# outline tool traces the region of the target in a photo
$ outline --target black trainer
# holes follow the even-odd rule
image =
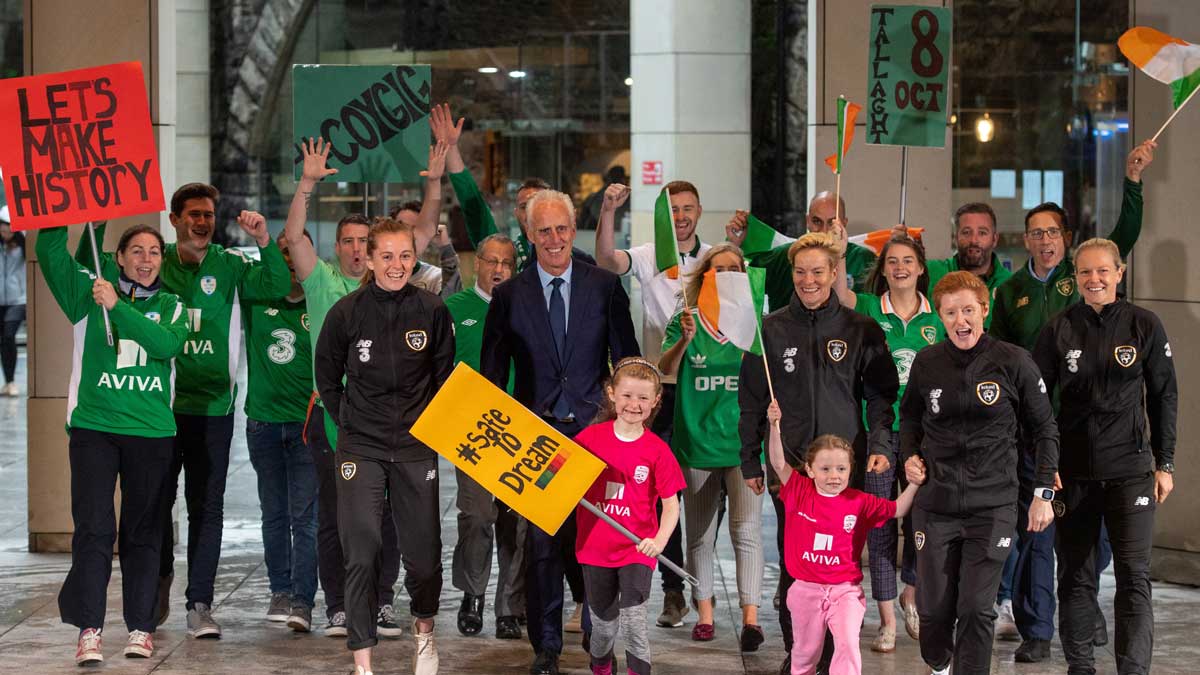
[[[477,635],[482,630],[483,620],[482,615],[485,597],[468,594],[464,594],[460,609],[457,616],[457,629],[465,636]]]
[[[557,654],[546,651],[542,651],[537,653],[534,661],[529,670],[531,675],[559,675],[558,662],[559,658]]]
[[[1050,654],[1050,642],[1046,640],[1032,639],[1023,641],[1016,651],[1014,658],[1016,662],[1027,663],[1034,663],[1043,661],[1049,658]]]
[[[522,636],[522,630],[516,617],[512,616],[502,616],[496,618],[496,638],[507,640],[519,640]]]

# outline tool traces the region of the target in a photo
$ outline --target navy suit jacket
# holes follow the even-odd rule
[[[481,374],[501,388],[507,385],[511,364],[515,366],[514,398],[536,414],[543,415],[549,412],[561,391],[579,424],[586,425],[594,418],[603,399],[602,385],[610,373],[610,365],[625,357],[640,355],[631,317],[629,299],[618,276],[604,269],[575,260],[572,264],[565,355],[560,358],[552,338],[548,308],[535,264],[494,289],[482,336]]]

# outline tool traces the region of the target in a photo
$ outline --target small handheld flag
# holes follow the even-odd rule
[[[770,250],[782,245],[789,244],[795,240],[779,232],[769,225],[752,215],[748,215],[746,231],[741,247],[745,255],[752,255]]]
[[[669,279],[679,279],[680,257],[674,227],[674,219],[668,190],[664,187],[656,200],[654,212],[654,234],[656,267],[661,272],[665,272]]]
[[[837,151],[825,159],[826,163],[834,173],[840,175],[842,172],[844,155],[849,151],[853,138],[857,114],[862,108],[858,105],[850,102],[843,96],[838,98],[837,139]]]
[[[705,272],[697,304],[701,320],[713,332],[718,332],[740,349],[758,355],[762,355],[761,332],[760,328],[765,296],[765,269],[751,267],[745,272],[718,272],[713,268]]]
[[[1124,55],[1145,74],[1171,87],[1175,110],[1152,138],[1156,140],[1184,106],[1200,89],[1200,46],[1190,43],[1148,27],[1134,27],[1124,33],[1118,40],[1118,45]]]

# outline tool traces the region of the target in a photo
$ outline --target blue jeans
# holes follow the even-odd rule
[[[262,515],[262,537],[271,593],[288,593],[294,606],[313,607],[317,583],[317,477],[311,454],[302,438],[303,422],[275,423],[248,419],[246,431],[250,460],[257,474],[258,491]]]

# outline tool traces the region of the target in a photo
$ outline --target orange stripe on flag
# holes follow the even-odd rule
[[[1123,54],[1139,68],[1144,68],[1149,61],[1165,46],[1172,43],[1176,44],[1187,45],[1185,41],[1149,27],[1134,27],[1125,32],[1118,41],[1118,45]]]
[[[717,271],[711,268],[705,272],[698,299],[697,306],[702,319],[710,326],[715,329],[719,328],[720,304],[715,276]]]
[[[847,102],[845,114],[844,135],[841,151],[843,161],[851,146],[853,138],[857,115],[862,107],[851,102]],[[825,159],[825,163],[834,173],[838,173],[838,153],[836,152]]]

